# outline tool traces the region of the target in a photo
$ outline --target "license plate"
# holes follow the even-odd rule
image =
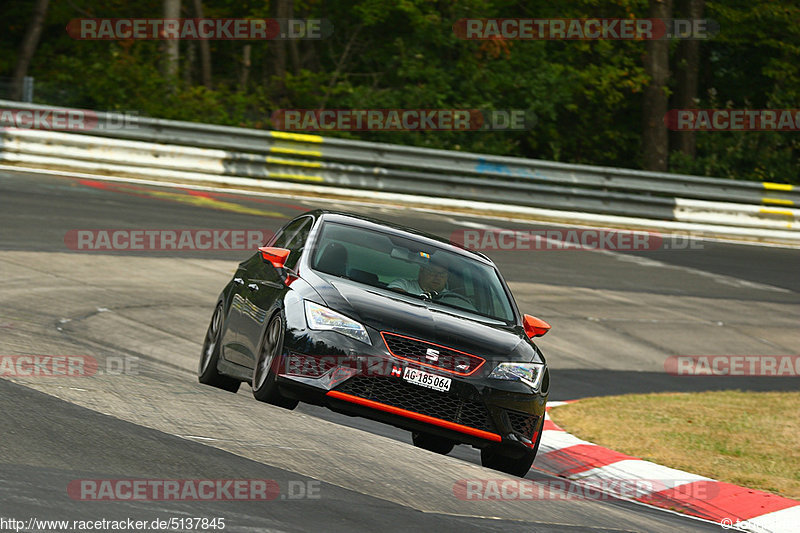
[[[419,370],[410,368],[406,368],[403,375],[403,379],[410,383],[435,390],[445,392],[450,391],[451,382],[450,378],[440,376]]]

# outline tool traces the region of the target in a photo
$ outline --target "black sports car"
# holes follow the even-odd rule
[[[414,445],[445,454],[462,442],[481,449],[482,465],[524,477],[538,451],[550,381],[545,359],[531,338],[547,333],[549,324],[529,315],[521,315],[500,273],[486,256],[453,245],[431,234],[351,214],[318,210],[301,215],[284,226],[267,245],[241,264],[221,294],[205,339],[199,370],[199,381],[236,393],[242,381],[249,382],[257,400],[292,409],[301,401],[322,405],[339,412],[373,419],[412,431]]]

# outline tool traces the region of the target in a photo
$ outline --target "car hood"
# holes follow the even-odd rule
[[[536,352],[520,329],[490,319],[478,320],[474,315],[391,292],[370,287],[343,279],[333,278],[327,280],[322,287],[316,287],[328,306],[376,330],[398,333],[495,360],[500,359],[506,360],[529,361],[537,359]]]

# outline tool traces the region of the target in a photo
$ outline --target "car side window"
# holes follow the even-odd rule
[[[296,221],[288,226],[278,240],[281,244],[277,243],[273,246],[289,249],[290,253],[286,261],[285,266],[290,269],[295,268],[301,256],[313,224],[313,219],[310,217],[305,217]]]
[[[287,245],[291,242],[298,231],[308,220],[308,217],[304,217],[293,221],[280,230],[271,246],[288,249]]]

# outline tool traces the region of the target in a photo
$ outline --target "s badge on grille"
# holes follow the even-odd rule
[[[438,360],[440,352],[439,351],[434,349],[428,348],[426,351],[426,359],[436,362]]]

